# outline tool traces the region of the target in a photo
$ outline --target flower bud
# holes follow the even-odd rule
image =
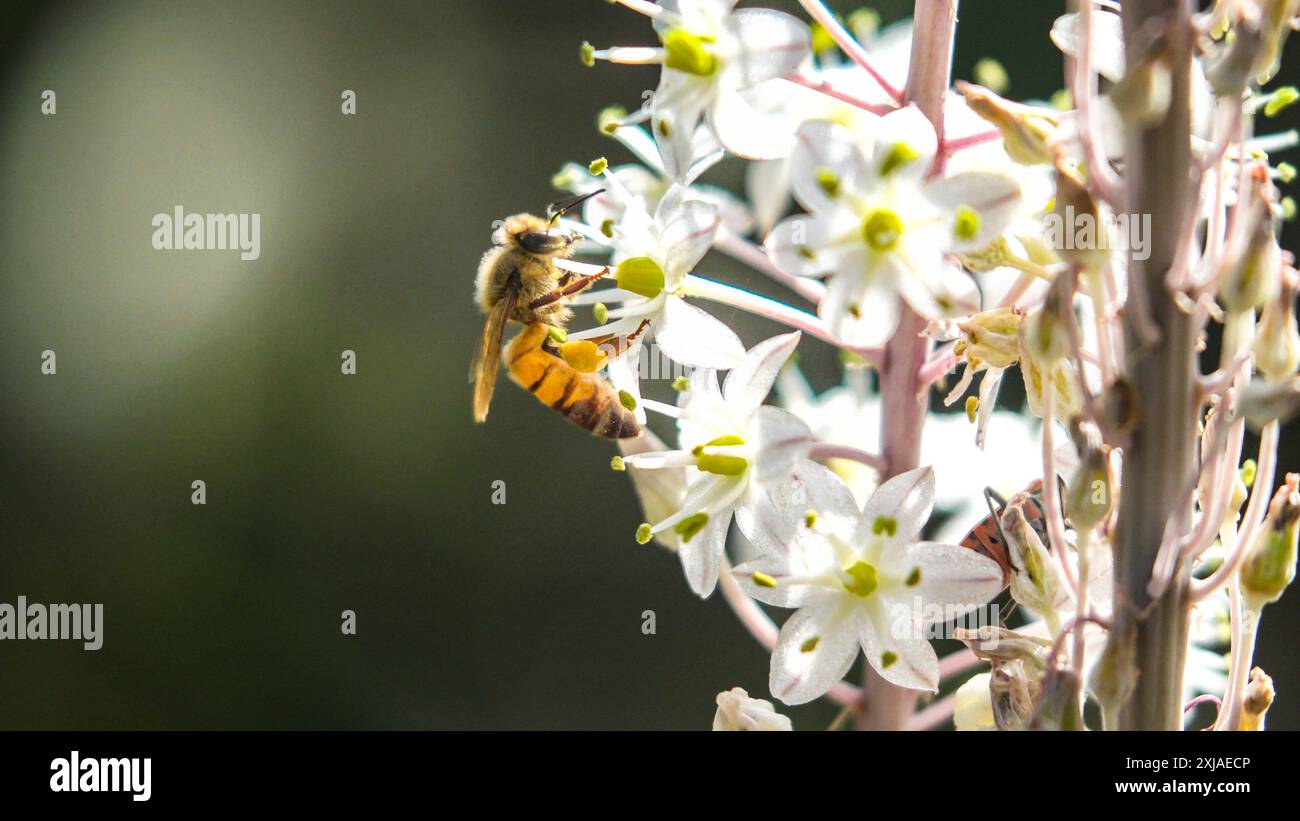
[[[1265,717],[1274,700],[1275,692],[1271,678],[1260,667],[1254,667],[1251,672],[1244,696],[1242,713],[1238,730],[1253,731],[1264,729]]]
[[[1112,493],[1107,455],[1100,447],[1084,447],[1082,451],[1082,459],[1079,467],[1068,484],[1063,498],[1065,514],[1075,526],[1076,531],[1093,528],[1102,523],[1112,508]]]
[[[1300,519],[1300,474],[1289,473],[1270,503],[1267,516],[1246,554],[1240,570],[1242,590],[1248,607],[1258,611],[1263,605],[1277,601],[1294,578],[1296,572],[1298,523]],[[1264,487],[1257,487],[1255,492],[1265,491]]]
[[[1172,75],[1167,58],[1163,53],[1158,53],[1130,68],[1111,90],[1111,101],[1124,119],[1141,127],[1148,127],[1163,120],[1168,111],[1172,96]]]
[[[1073,363],[1066,359],[1061,359],[1050,370],[1046,370],[1033,360],[1022,356],[1020,364],[1022,376],[1026,387],[1026,396],[1030,412],[1041,419],[1047,390],[1053,391],[1054,403],[1054,417],[1060,419],[1067,419],[1078,413],[1082,407],[1082,399],[1078,389],[1076,373]]]
[[[1109,263],[1112,249],[1108,226],[1095,199],[1083,183],[1077,173],[1057,158],[1055,172],[1056,190],[1049,226],[1048,237],[1057,255],[1063,260],[1090,274],[1101,272]]]
[[[713,731],[791,731],[792,727],[790,719],[776,712],[772,703],[765,700],[751,698],[743,688],[735,687],[730,690],[719,693],[716,698],[717,708],[712,727]]]
[[[1300,377],[1276,383],[1264,383],[1257,380],[1250,383],[1242,393],[1240,408],[1241,415],[1246,419],[1248,426],[1257,431],[1270,421],[1277,420],[1284,424],[1300,411]]]
[[[1277,296],[1271,299],[1265,304],[1252,348],[1255,356],[1256,369],[1270,382],[1280,382],[1294,375],[1300,366],[1300,331],[1293,308],[1296,295],[1296,282],[1293,274],[1283,277],[1283,284]]]
[[[1045,616],[1054,615],[1062,590],[1056,564],[1036,532],[1028,522],[1021,507],[1010,503],[1001,515],[1000,524],[1007,541],[1011,563],[1015,569],[1010,584],[1011,595],[1021,605],[1034,612]]]
[[[1059,115],[1051,110],[1027,106],[1006,100],[983,86],[960,82],[955,87],[963,95],[972,111],[998,129],[1004,139],[1004,147],[1011,159],[1018,163],[1026,165],[1048,164],[1053,160],[1051,145],[1055,133],[1060,123]]]
[[[1233,36],[1224,39],[1214,54],[1206,59],[1206,76],[1216,96],[1239,100],[1251,78],[1256,72],[1254,66],[1263,45],[1264,35],[1257,10],[1249,6],[1238,6],[1238,16],[1232,27]]]
[[[990,690],[991,673],[980,673],[970,678],[958,688],[954,696],[953,718],[956,731],[983,731],[996,729]]]
[[[1079,678],[1073,670],[1065,668],[1056,668],[1043,677],[1042,691],[1036,703],[1034,715],[1028,729],[1035,730],[1079,731],[1086,729],[1083,723],[1080,700],[1080,685]]]
[[[1113,713],[1129,698],[1136,685],[1139,674],[1136,663],[1136,646],[1133,634],[1120,631],[1110,631],[1105,646],[1098,660],[1089,673],[1088,690],[1102,707],[1104,713]]]
[[[1249,238],[1245,246],[1231,263],[1219,293],[1220,300],[1230,312],[1242,312],[1260,307],[1274,297],[1279,290],[1282,261],[1281,251],[1276,236],[1274,221],[1265,202],[1257,202],[1251,216],[1252,221]]]
[[[1262,42],[1254,64],[1255,79],[1262,85],[1270,80],[1281,66],[1283,47],[1292,27],[1292,21],[1300,12],[1300,0],[1254,0],[1262,15]]]

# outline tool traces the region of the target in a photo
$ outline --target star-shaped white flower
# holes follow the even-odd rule
[[[626,456],[624,466],[645,469],[688,469],[689,481],[680,509],[658,522],[641,524],[636,537],[643,543],[670,529],[680,538],[679,553],[691,590],[706,598],[715,587],[722,562],[728,526],[734,514],[741,528],[748,529],[768,504],[768,489],[785,484],[794,465],[806,456],[812,441],[809,429],[800,419],[781,409],[762,404],[780,368],[797,345],[800,334],[794,333],[771,338],[754,346],[739,365],[730,372],[721,391],[714,370],[697,370],[691,377],[689,388],[680,395],[678,413],[679,449]]]
[[[1016,178],[1005,172],[973,171],[930,177],[938,143],[932,124],[912,105],[879,118],[873,144],[862,145],[840,124],[814,120],[803,125],[788,164],[793,194],[809,214],[789,218],[775,227],[766,242],[768,252],[781,269],[798,275],[830,278],[828,292],[818,311],[837,336],[854,344],[879,345],[891,335],[898,320],[898,296],[924,317],[951,316],[979,309],[976,286],[950,256],[983,248],[1002,235],[1022,195]]]
[[[746,532],[765,555],[735,569],[749,595],[768,604],[799,609],[782,627],[771,661],[770,689],[773,695],[787,704],[802,704],[823,694],[846,674],[861,649],[872,668],[889,682],[906,688],[935,691],[939,680],[938,657],[924,636],[927,623],[956,617],[992,599],[1001,589],[1001,571],[994,561],[960,547],[916,540],[934,504],[934,475],[928,467],[911,470],[883,483],[860,511],[847,487],[828,469],[808,460],[795,469],[793,480],[772,492],[771,502]]]
[[[733,9],[736,0],[664,0],[656,6],[645,2],[636,6],[651,16],[663,47],[655,49],[616,48],[592,53],[592,58],[627,63],[662,63],[661,79],[647,112],[667,173],[675,180],[685,179],[696,159],[694,144],[697,127],[706,119],[726,148],[739,156],[757,159],[764,148],[761,132],[754,129],[763,117],[740,92],[765,81],[784,76],[800,65],[810,51],[811,36],[807,25],[789,14],[769,9]]]
[[[685,367],[727,370],[737,366],[745,359],[745,349],[738,336],[726,324],[686,301],[686,276],[710,248],[722,222],[717,205],[697,199],[685,199],[684,189],[674,188],[663,196],[651,218],[641,197],[623,191],[620,196],[621,217],[611,230],[616,288],[590,291],[573,302],[600,302],[606,305],[603,316],[608,322],[587,330],[568,334],[571,340],[616,338],[624,342],[610,346],[618,351],[609,360],[608,373],[616,389],[626,392],[635,403],[639,421],[644,421],[639,382],[641,346],[652,338],[662,354]],[[620,189],[617,180],[609,178],[612,190]]]

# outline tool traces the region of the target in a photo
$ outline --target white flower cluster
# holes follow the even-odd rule
[[[985,67],[986,86],[958,82],[925,111],[911,100],[912,22],[881,28],[871,15],[855,14],[847,27],[815,0],[802,2],[814,23],[768,9],[734,9],[735,0],[620,0],[647,18],[657,45],[582,49],[582,61],[660,66],[658,87],[641,109],[602,111],[598,124],[638,161],[564,166],[555,184],[576,193],[599,192],[563,222],[601,262],[556,261],[567,270],[609,282],[569,300],[592,307],[595,325],[568,338],[610,340],[607,376],[644,423],[647,410],[676,420],[677,446],[670,449],[650,433],[625,443],[613,467],[630,472],[648,519],[635,535],[677,551],[692,591],[706,597],[718,588],[771,652],[770,693],[788,705],[828,695],[857,710],[862,693],[842,680],[861,652],[874,675],[900,689],[938,691],[942,677],[990,666],[964,686],[957,701],[960,728],[1081,725],[1081,699],[1116,700],[1117,662],[1105,651],[1114,583],[1111,555],[1134,385],[1126,379],[1125,315],[1145,309],[1129,296],[1128,270],[1151,246],[1139,215],[1120,215],[1125,125],[1159,121],[1171,109],[1171,76],[1157,54],[1141,66],[1124,65],[1119,14],[1110,0],[1059,20],[1050,34],[1074,71],[1055,104],[1004,99],[998,72]],[[1204,379],[1198,514],[1167,539],[1150,584],[1157,591],[1181,561],[1204,567],[1192,592],[1218,620],[1192,638],[1215,645],[1226,630],[1241,642],[1245,608],[1264,606],[1246,593],[1271,582],[1243,576],[1264,549],[1295,561],[1295,526],[1285,498],[1264,518],[1274,476],[1279,410],[1295,406],[1300,347],[1292,304],[1300,279],[1276,239],[1279,221],[1295,208],[1275,187],[1295,173],[1267,156],[1296,142],[1294,134],[1251,137],[1250,118],[1275,112],[1297,97],[1293,89],[1267,91],[1294,8],[1279,18],[1261,13],[1279,3],[1223,2],[1194,22],[1202,38],[1190,88],[1198,203],[1168,283],[1196,321],[1224,324],[1222,368]],[[1030,614],[1023,627],[970,639],[971,649],[940,661],[926,636],[937,611],[947,620],[990,602],[1009,586],[1013,601]],[[701,276],[695,269],[710,250],[731,256],[787,287],[804,309]],[[1227,676],[1222,655],[1196,646],[1186,653],[1189,690],[1242,701],[1248,655]],[[789,359],[803,338],[840,347],[846,362],[844,385],[816,396]],[[789,722],[739,689],[719,696],[718,728],[788,728]],[[649,344],[683,368],[675,404],[643,397],[640,357]],[[754,313],[793,329],[749,347],[700,300]],[[964,399],[965,414],[934,413],[922,437],[920,420],[900,418],[951,375],[947,404]],[[724,157],[748,162],[745,199],[699,180]],[[1239,478],[1245,420],[1252,413],[1264,428],[1252,495]],[[995,410],[1002,376],[1010,368],[1023,375],[1029,412]],[[753,554],[732,571],[724,549],[733,518]],[[936,503],[950,516],[938,542],[921,537]],[[778,632],[756,602],[795,610]],[[1010,500],[986,506],[986,486]],[[782,407],[765,404],[774,385]]]

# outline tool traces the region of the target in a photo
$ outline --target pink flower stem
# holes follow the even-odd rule
[[[787,81],[827,96],[851,106],[879,116],[883,116],[897,108],[888,104],[868,102],[835,88],[828,82],[810,78],[797,72],[795,72],[783,78]]]
[[[855,461],[879,471],[884,471],[885,463],[882,457],[853,447],[829,443],[818,443],[813,445],[809,453],[810,458],[817,459],[824,459],[837,458]]]
[[[726,284],[693,275],[686,275],[683,288],[687,295],[708,299],[762,316],[809,334],[832,345],[862,357],[875,365],[879,363],[882,355],[881,349],[851,345],[839,339],[829,331],[818,317],[775,300]]]
[[[924,730],[931,729],[954,716],[955,694],[949,694],[910,716],[905,725],[906,730]]]
[[[903,302],[897,328],[886,345],[880,381],[882,411],[880,439],[886,466],[882,481],[914,468],[919,464],[923,428],[928,411],[929,385],[921,381],[920,374],[930,356],[931,340],[923,334],[926,321]],[[952,51],[956,27],[957,0],[916,0],[914,11],[914,31],[905,100],[914,105],[930,120],[940,141],[944,138],[943,103],[950,83]],[[903,729],[916,706],[917,692],[891,684],[867,666],[863,688],[863,709],[858,721],[859,729]]]
[[[819,0],[800,0],[801,4],[811,17],[826,30],[833,40],[848,57],[867,72],[872,78],[892,99],[901,104],[904,99],[904,92],[891,84],[871,63],[870,57],[862,47],[835,17],[833,13]],[[957,0],[952,0],[954,7]]]

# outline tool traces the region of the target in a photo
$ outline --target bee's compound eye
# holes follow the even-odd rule
[[[536,231],[529,231],[516,236],[519,245],[527,251],[534,253],[544,253],[554,251],[565,246],[565,237],[546,232]]]

